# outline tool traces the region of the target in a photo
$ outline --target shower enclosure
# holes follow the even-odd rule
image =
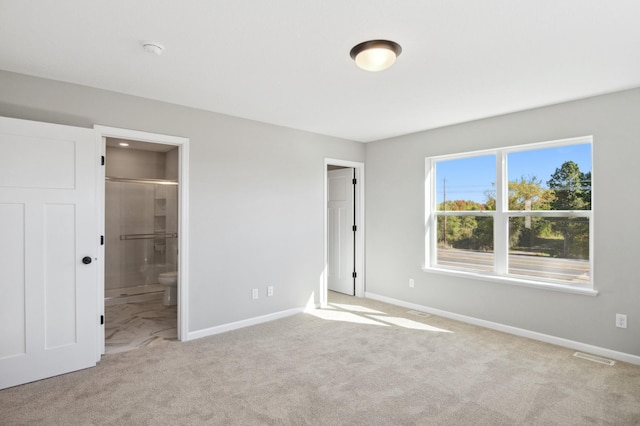
[[[143,296],[152,293],[162,292],[165,288],[157,283],[159,273],[177,271],[178,184],[176,181],[159,179],[135,179],[107,177],[105,188],[106,205],[105,220],[106,243],[105,248],[105,298],[113,303],[117,303],[114,299],[118,298],[123,302],[135,300],[144,300]]]

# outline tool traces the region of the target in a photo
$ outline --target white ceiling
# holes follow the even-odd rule
[[[189,0],[0,0],[0,69],[110,90],[358,141],[370,141],[476,119],[640,86],[640,0]],[[403,52],[394,66],[377,74],[359,70],[348,55],[351,47],[364,40],[387,38],[402,44]],[[141,41],[157,41],[167,48],[159,57],[142,51]]]

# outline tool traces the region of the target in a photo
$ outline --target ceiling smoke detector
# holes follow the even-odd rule
[[[156,55],[161,55],[163,52],[165,48],[161,44],[154,42],[144,42],[142,45],[145,51]]]

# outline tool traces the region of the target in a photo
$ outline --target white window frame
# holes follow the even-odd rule
[[[588,295],[597,295],[594,284],[594,184],[592,179],[591,186],[591,210],[558,210],[548,211],[538,210],[532,211],[508,210],[508,188],[507,155],[511,153],[580,144],[590,144],[593,176],[593,136],[581,137],[463,153],[429,157],[425,161],[425,262],[424,271],[448,275],[461,276],[490,281]],[[559,280],[508,274],[509,236],[509,217],[526,217],[524,216],[547,217],[580,217],[589,219],[589,287],[576,287]],[[496,210],[452,211],[437,211],[435,166],[438,161],[462,159],[485,155],[496,155]],[[494,221],[494,271],[488,272],[437,265],[437,216],[461,216],[492,217]]]

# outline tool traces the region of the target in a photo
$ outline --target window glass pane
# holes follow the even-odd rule
[[[436,200],[437,210],[457,211],[464,210],[495,210],[495,181],[496,159],[495,155],[484,155],[475,157],[442,161],[438,161],[435,166],[436,174]]]
[[[592,173],[591,148],[590,143],[564,146],[517,152],[507,154],[507,159],[509,190],[509,210],[591,210],[591,177]]]
[[[494,271],[493,236],[493,217],[461,216],[438,216],[437,221],[438,236],[437,241],[437,264],[441,266],[448,266],[483,271]]]
[[[535,217],[509,217],[509,274],[523,275],[563,281],[568,284],[583,287],[590,287],[589,238],[589,218],[547,218]]]

